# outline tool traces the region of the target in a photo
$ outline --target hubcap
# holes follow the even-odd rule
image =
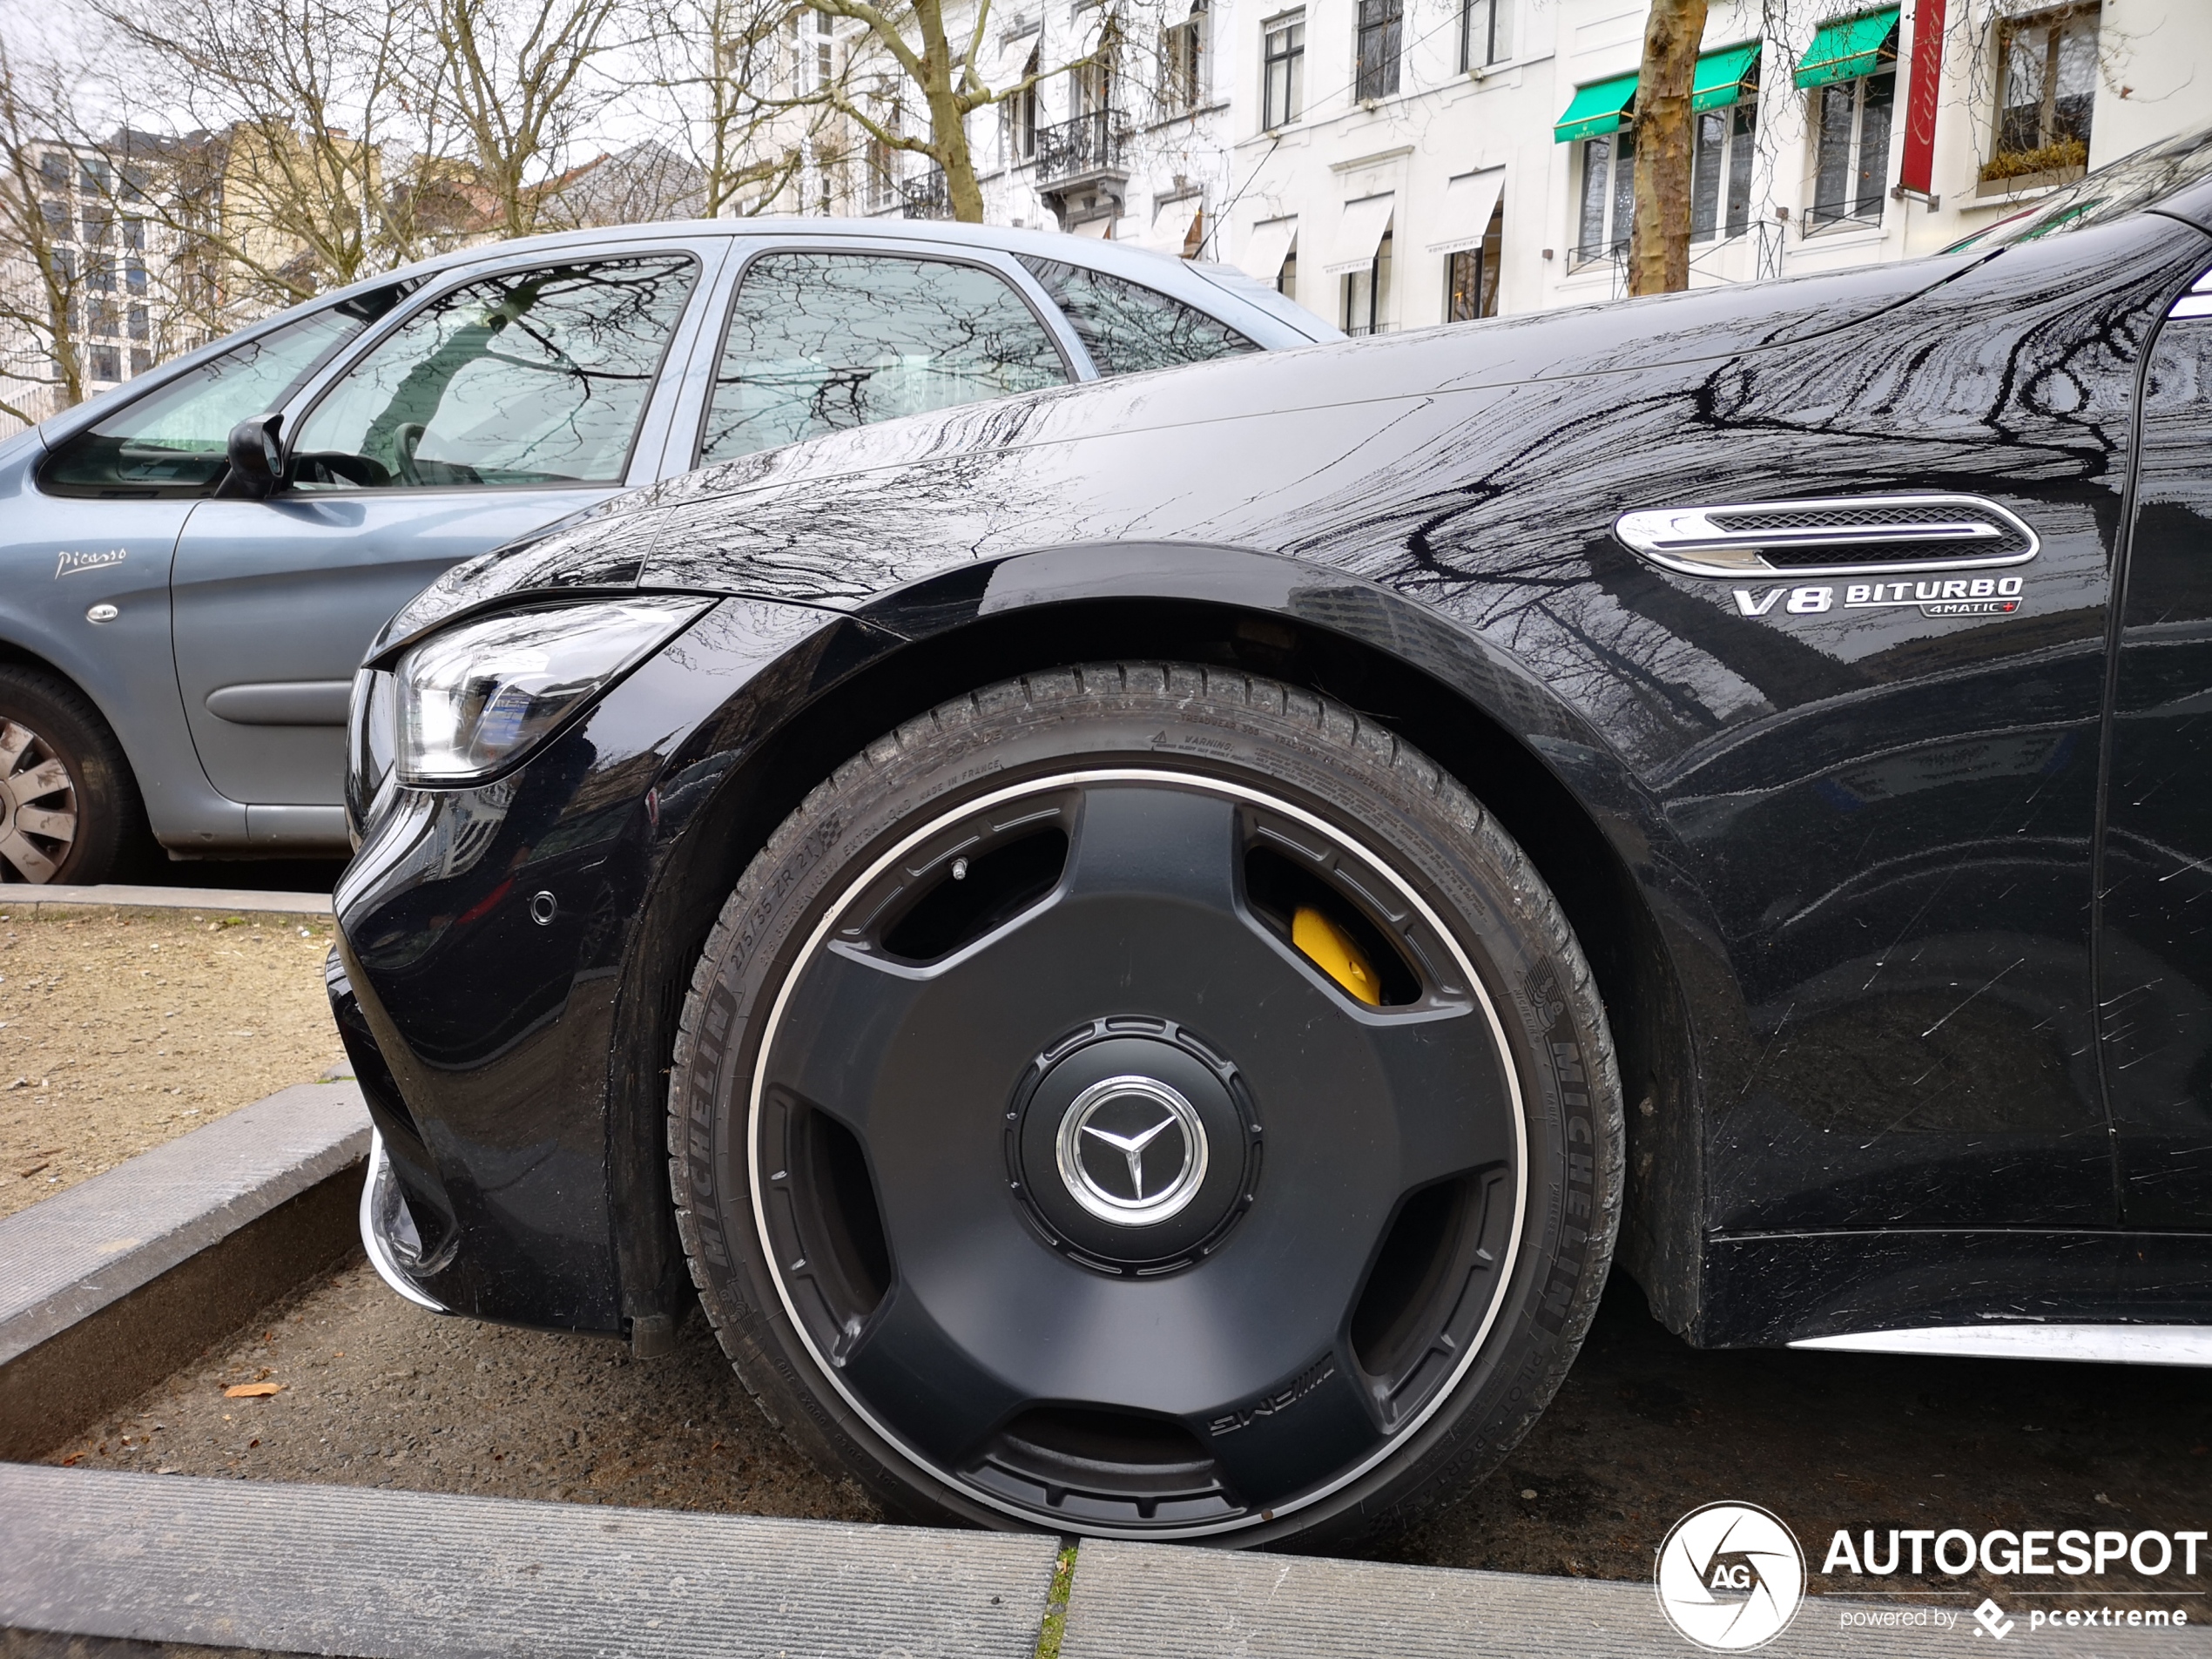
[[[1045,1526],[1137,1535],[1217,1534],[1272,1520],[1359,1477],[1439,1406],[1476,1357],[1512,1267],[1524,1198],[1521,1108],[1501,1028],[1467,954],[1406,878],[1312,813],[1249,786],[1132,768],[1069,774],[1004,790],[929,824],[858,874],[807,941],[767,1016],[751,1089],[752,1214],[788,1314],[833,1389],[905,1457],[979,1501]],[[1379,988],[1359,985],[1294,942],[1309,912],[1355,947]]]
[[[17,721],[0,721],[0,880],[21,883],[51,883],[68,858],[78,833],[76,786],[65,765],[49,742]]]

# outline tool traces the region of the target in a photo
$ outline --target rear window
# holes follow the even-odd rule
[[[2212,177],[2212,129],[2207,129],[2137,152],[2079,180],[2027,209],[1952,245],[1946,252],[1986,250],[2105,223],[2146,210],[2173,194]]]
[[[1146,286],[1088,267],[1026,254],[1019,258],[1065,314],[1103,377],[1178,366],[1259,350],[1258,344],[1217,319]]]

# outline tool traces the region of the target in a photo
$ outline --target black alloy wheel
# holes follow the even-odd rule
[[[74,688],[53,677],[27,669],[0,665],[0,883],[94,884],[109,880],[123,859],[142,813],[136,787],[117,741],[101,717]]]
[[[748,867],[697,967],[671,1080],[671,1163],[680,1227],[704,1304],[746,1385],[803,1448],[908,1514],[1124,1536],[1339,1540],[1456,1495],[1496,1465],[1550,1398],[1580,1343],[1608,1264],[1622,1181],[1619,1092],[1602,1011],[1573,934],[1527,860],[1454,780],[1374,725],[1310,693],[1222,670],[1129,664],[1027,677],[955,701],[880,739],[813,792]]]

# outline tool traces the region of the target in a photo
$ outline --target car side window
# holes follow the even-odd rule
[[[229,431],[239,421],[277,407],[314,370],[398,300],[404,291],[394,289],[359,297],[294,320],[216,356],[191,372],[157,388],[61,444],[39,475],[41,486],[51,494],[71,496],[190,497],[209,493],[226,473]]]
[[[456,288],[409,317],[336,382],[301,421],[293,444],[290,485],[308,491],[447,486],[619,484],[664,353],[696,280],[696,262],[683,253],[562,265],[501,274]]]
[[[1087,267],[1025,254],[1020,260],[1061,307],[1103,377],[1189,364],[1259,350],[1258,344],[1216,318],[1144,285]]]
[[[703,435],[699,460],[705,464],[867,423],[1064,383],[1069,374],[1043,322],[1006,280],[987,269],[947,260],[880,254],[795,252],[759,255],[747,268],[734,301]]]

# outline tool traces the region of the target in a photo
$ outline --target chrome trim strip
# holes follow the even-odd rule
[[[2212,272],[2208,272],[2195,281],[2188,292],[2173,304],[2168,314],[2168,320],[2181,320],[2212,316]]]
[[[380,1132],[373,1129],[359,1216],[360,1230],[365,1254],[380,1278],[394,1291],[419,1306],[442,1315],[453,1312],[418,1286],[401,1271],[378,1225],[375,1214],[379,1204],[395,1182]],[[397,1191],[391,1191],[393,1199],[399,1201]]]
[[[2212,1367],[2212,1326],[2174,1325],[2072,1324],[2008,1322],[1965,1326],[1942,1326],[1854,1333],[1801,1339],[1789,1344],[1791,1348],[1923,1355]]]
[[[1684,575],[1739,578],[1750,576],[1778,581],[2002,567],[2027,563],[2040,551],[2040,540],[2027,524],[2000,504],[1984,498],[1956,495],[1893,495],[1636,509],[1620,516],[1614,534],[1627,548],[1662,568]],[[1759,512],[1860,514],[1895,509],[1950,509],[1958,516],[1918,523],[1898,521],[1773,529],[1732,529],[1715,521],[1714,515]],[[1815,564],[1775,563],[1764,556],[1768,549],[1865,550],[1872,557]],[[1958,556],[1900,560],[1879,556],[1883,547],[1932,541],[1960,543]],[[2025,541],[2025,547],[1997,551],[1977,551],[1972,544],[2002,539],[2006,528]]]

